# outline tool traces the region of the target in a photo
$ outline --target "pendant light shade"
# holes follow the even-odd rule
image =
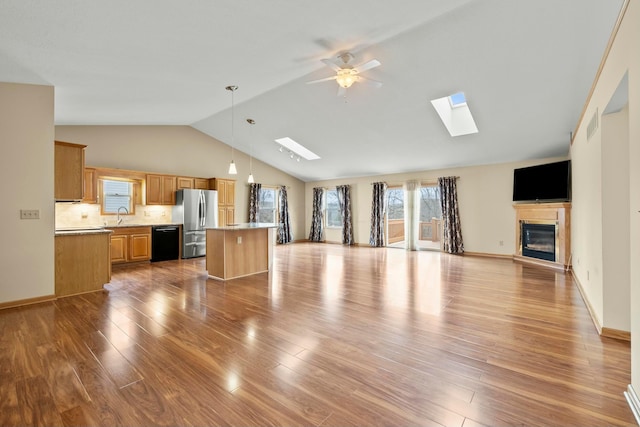
[[[255,182],[254,178],[252,174],[250,174],[248,178],[248,183],[255,183]]]
[[[233,160],[231,160],[228,171],[228,174],[232,174],[233,175],[237,174],[237,171],[235,163]]]
[[[234,175],[238,174],[234,160],[234,93],[239,87],[235,85],[231,85],[224,88],[231,92],[231,133],[232,137],[231,142],[231,160],[228,171],[228,174]]]

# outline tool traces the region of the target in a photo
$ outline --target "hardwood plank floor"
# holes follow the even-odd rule
[[[273,272],[224,282],[207,279],[203,258],[136,265],[115,269],[107,292],[85,294],[0,312],[0,425],[133,425],[422,426],[572,426],[632,425],[635,421],[622,394],[630,380],[630,343],[598,336],[570,275],[501,260],[389,249],[303,243],[276,247]]]

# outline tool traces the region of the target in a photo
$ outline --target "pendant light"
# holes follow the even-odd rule
[[[234,175],[238,174],[234,160],[234,93],[239,87],[235,85],[231,85],[224,88],[231,92],[232,103],[231,110],[231,136],[232,134],[231,143],[231,161],[229,167],[228,174]]]
[[[250,172],[247,183],[254,183],[255,181],[252,172],[252,132],[251,131],[250,136],[250,157]],[[246,121],[251,125],[252,128],[255,123],[254,120],[250,118],[249,117]]]

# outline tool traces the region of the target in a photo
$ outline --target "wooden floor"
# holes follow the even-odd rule
[[[622,394],[630,380],[630,344],[598,336],[571,276],[501,260],[423,252],[303,243],[276,247],[274,272],[225,282],[207,280],[203,259],[160,262],[115,270],[107,292],[87,294],[21,308],[0,310],[0,425],[144,425],[411,426],[573,425],[577,426],[630,425],[635,421]]]

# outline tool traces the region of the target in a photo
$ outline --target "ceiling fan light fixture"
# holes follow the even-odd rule
[[[338,84],[345,89],[351,87],[353,83],[357,81],[356,72],[352,69],[341,69],[337,74],[336,80]]]

